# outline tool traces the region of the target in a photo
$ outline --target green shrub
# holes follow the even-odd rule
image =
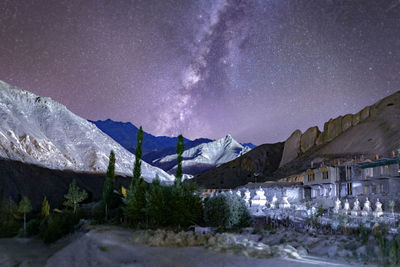
[[[166,188],[168,192],[172,193],[168,207],[170,211],[170,221],[169,225],[173,226],[184,227],[195,224],[201,219],[203,212],[202,202],[200,197],[201,193],[197,189],[196,185],[192,184],[180,183],[176,183],[172,186]]]
[[[369,228],[364,226],[365,225],[360,225],[359,228],[359,235],[361,240],[361,244],[363,245],[367,245],[369,239],[369,235],[370,236],[372,232]]]
[[[71,211],[64,210],[62,213],[53,213],[48,216],[44,219],[40,225],[40,229],[39,236],[45,243],[51,243],[57,240],[67,234],[72,232],[74,230],[74,226],[79,222],[79,217],[77,216]]]
[[[158,227],[171,227],[176,228],[187,227],[198,222],[202,215],[202,204],[200,194],[194,185],[180,183],[176,183],[172,186],[162,185],[157,179],[151,183],[148,188],[145,195],[146,203],[145,212],[148,225],[153,228]]]
[[[154,228],[161,227],[184,228],[196,223],[201,219],[202,213],[202,204],[199,192],[195,186],[191,184],[175,183],[171,186],[160,184],[162,183],[156,178],[151,184],[139,183],[135,188],[128,190],[127,196],[124,200],[124,214],[128,223],[137,227],[147,227]]]
[[[40,227],[41,221],[40,219],[31,219],[26,225],[26,231],[28,235],[29,236],[33,236],[39,234]]]
[[[96,203],[93,207],[91,211],[91,216],[95,223],[103,223],[105,220],[105,205],[104,201],[99,201],[101,202]]]
[[[204,218],[207,224],[211,226],[227,228],[240,227],[244,227],[249,225],[250,220],[250,216],[244,201],[239,197],[235,195],[231,194],[221,194],[217,196],[209,199],[205,202],[204,213]]]
[[[392,266],[398,266],[399,262],[398,261],[399,256],[398,254],[398,250],[397,243],[395,239],[393,239],[390,244],[389,256]]]
[[[12,237],[18,234],[20,227],[21,229],[21,225],[20,223],[21,217],[18,211],[18,205],[14,202],[11,200],[0,200],[0,237]]]
[[[132,186],[127,190],[127,197],[123,198],[124,206],[124,214],[127,221],[130,225],[138,225],[146,221],[146,217],[145,213],[146,201],[146,193],[148,185],[141,177],[140,180]]]
[[[145,195],[146,201],[146,214],[148,219],[148,223],[151,227],[162,226],[168,226],[172,221],[170,217],[171,209],[171,204],[173,195],[171,187],[161,185],[160,180],[156,180],[152,182],[148,190]]]

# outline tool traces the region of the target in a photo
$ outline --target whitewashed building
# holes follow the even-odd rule
[[[304,175],[304,198],[307,200],[318,198],[337,198],[339,191],[339,180],[338,169],[335,167],[325,166],[321,167],[307,170]]]

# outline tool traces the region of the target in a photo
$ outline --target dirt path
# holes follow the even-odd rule
[[[60,267],[77,267],[94,266],[98,267],[107,266],[155,266],[159,267],[164,266],[188,266],[192,267],[201,266],[290,266],[349,266],[345,263],[342,263],[315,257],[307,257],[300,259],[274,258],[270,259],[259,259],[214,252],[201,247],[172,248],[164,247],[150,247],[143,245],[134,245],[129,240],[132,233],[128,230],[117,228],[100,228],[95,230],[92,230],[73,242],[50,258],[46,266],[51,267],[55,266]]]

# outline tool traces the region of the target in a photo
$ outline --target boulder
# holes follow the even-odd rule
[[[342,133],[342,121],[343,117],[341,116],[340,116],[335,119],[329,121],[328,124],[327,140],[325,141],[329,142],[331,141]]]
[[[314,146],[315,146],[317,139],[320,134],[320,132],[317,126],[313,127],[312,127],[305,131],[305,132],[301,137],[301,152],[304,153],[310,149]]]
[[[327,143],[327,139],[328,129],[329,124],[331,120],[327,122],[325,122],[323,131],[318,137],[316,143],[316,145],[321,145]]]
[[[370,115],[370,106],[365,107],[363,110],[360,111],[360,121],[363,121],[367,119]]]
[[[342,132],[343,132],[350,128],[351,127],[352,127],[353,116],[352,114],[349,114],[345,115],[342,119]]]
[[[299,130],[295,130],[292,134],[286,141],[284,147],[282,158],[280,163],[280,167],[284,166],[284,165],[298,157],[300,153],[301,141],[302,132]]]
[[[357,126],[355,125],[359,124],[360,120],[360,112],[358,113],[353,115],[352,118],[352,126]]]

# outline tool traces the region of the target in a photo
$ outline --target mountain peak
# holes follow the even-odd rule
[[[219,165],[235,159],[251,150],[248,146],[244,147],[239,143],[229,134],[222,138],[211,142],[201,144],[186,150],[182,153],[183,159],[183,165],[184,173],[197,174]],[[154,160],[153,164],[171,173],[175,172],[176,166],[177,154],[173,154]]]

